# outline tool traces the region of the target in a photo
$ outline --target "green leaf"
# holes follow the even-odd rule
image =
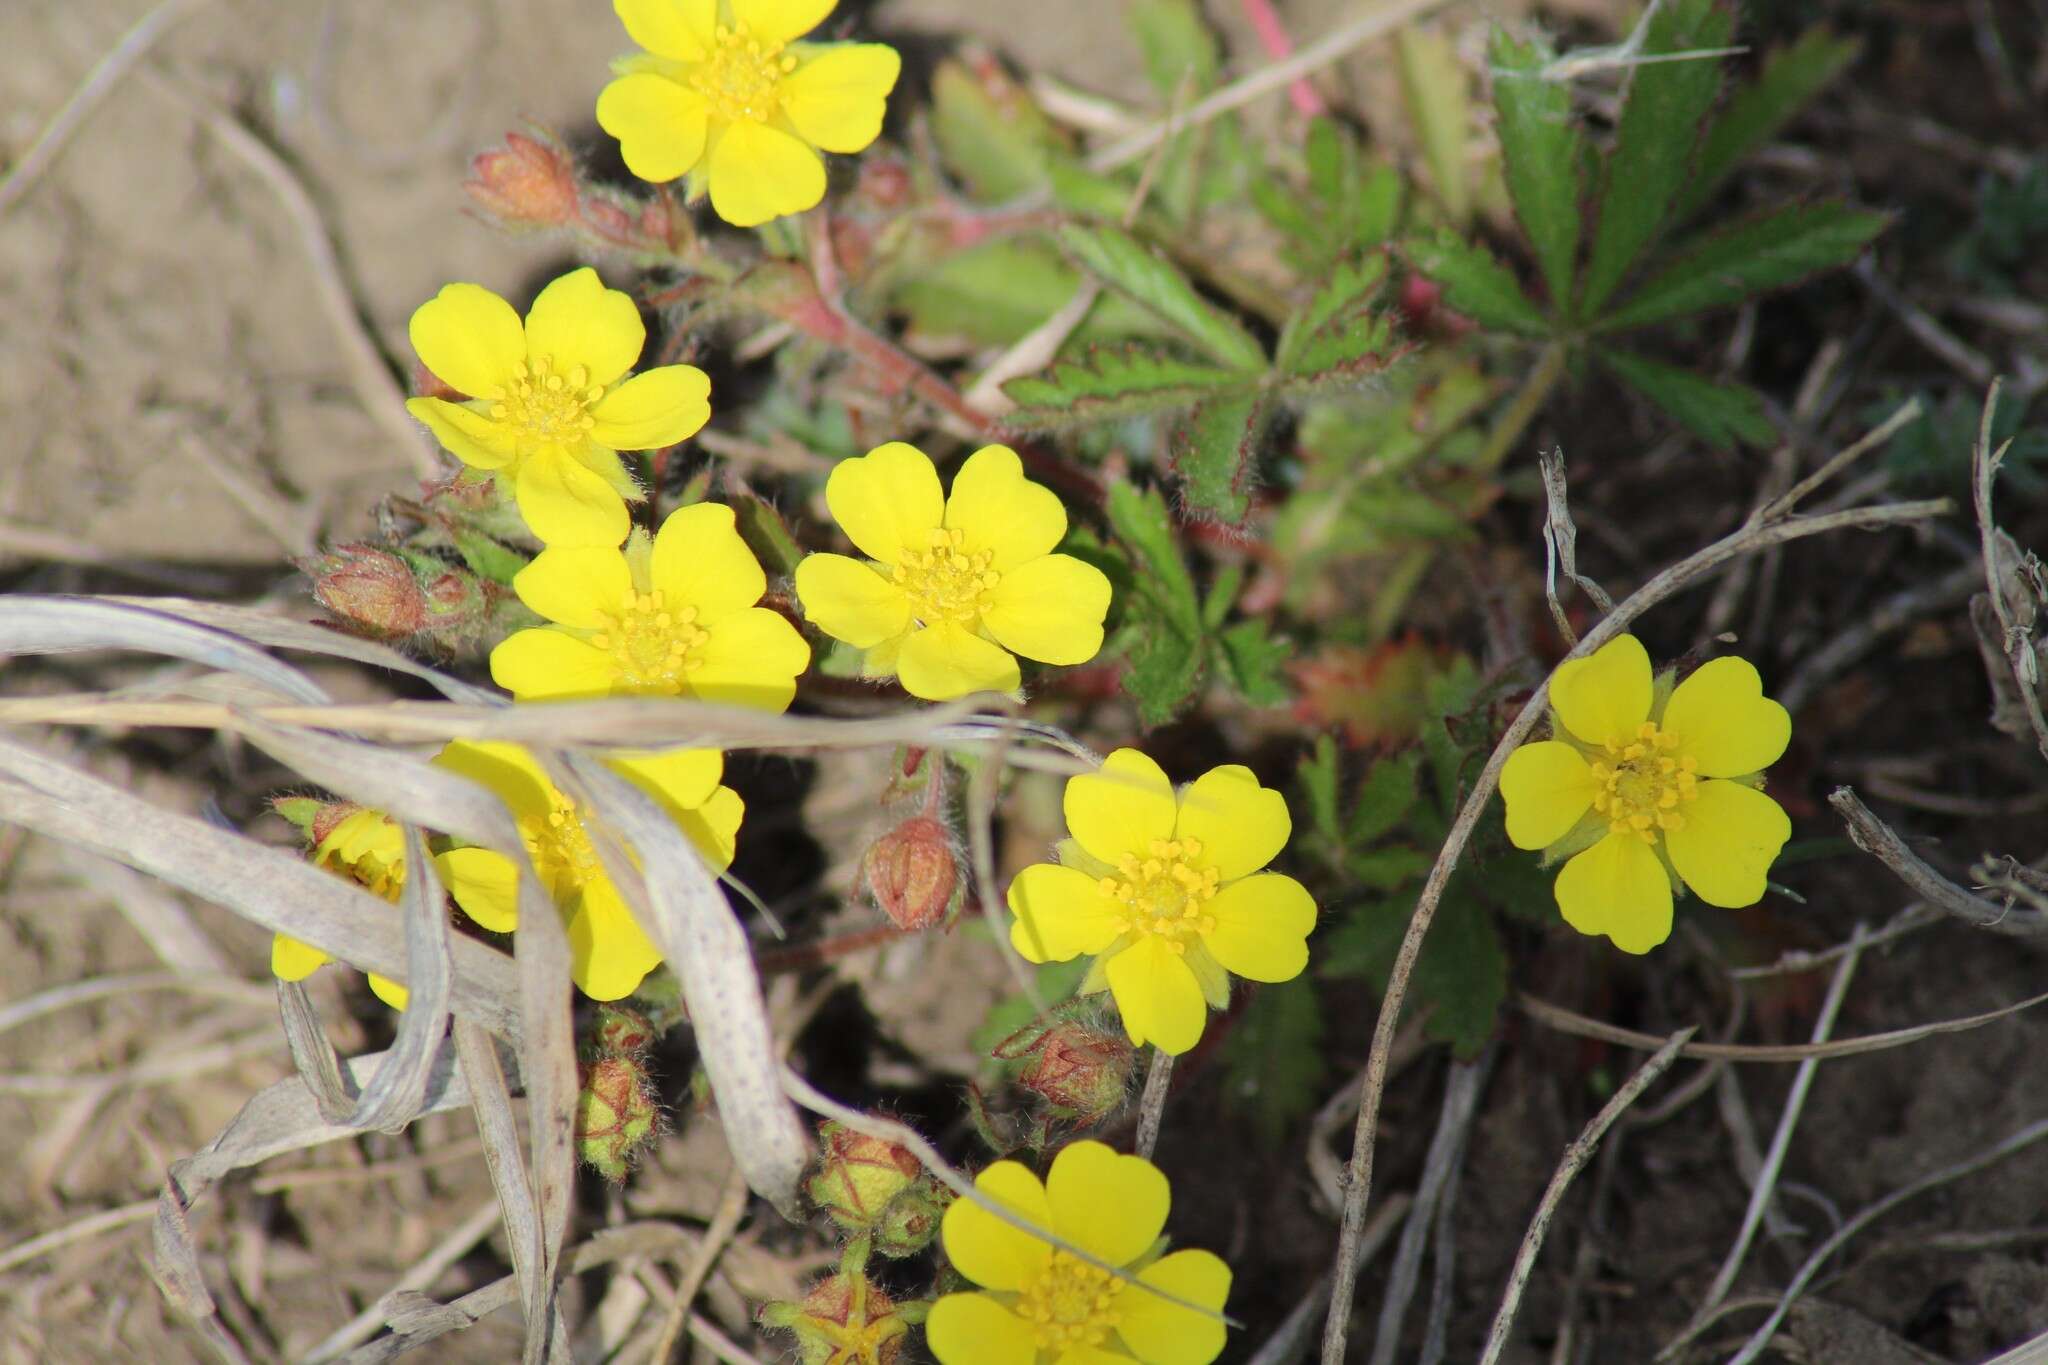
[[[1466,153],[1470,117],[1468,76],[1449,38],[1440,31],[1407,24],[1397,32],[1397,62],[1404,101],[1441,207],[1450,225],[1463,229],[1471,215],[1471,196],[1467,180]]]
[[[976,1053],[985,1057],[1000,1043],[1036,1018],[1038,1007],[1030,996],[1020,993],[1008,996],[990,1007],[981,1024],[970,1033],[967,1045]],[[1069,999],[1083,979],[1091,962],[1086,956],[1069,961],[1039,965],[1034,969],[1035,985],[1040,999],[1049,1005]]]
[[[1604,364],[1668,415],[1717,448],[1728,448],[1738,440],[1758,447],[1776,440],[1776,431],[1767,414],[1760,396],[1745,386],[1718,383],[1686,370],[1651,361],[1629,352],[1605,349],[1597,353]]]
[[[1549,336],[1554,327],[1524,293],[1511,272],[1482,247],[1445,228],[1433,237],[1413,237],[1404,242],[1402,250],[1419,273],[1443,287],[1445,303],[1453,310],[1468,315],[1485,327],[1536,336]]]
[[[509,587],[517,573],[528,565],[531,557],[509,548],[492,537],[473,529],[461,528],[452,534],[453,546],[468,568],[480,577]]]
[[[1428,871],[1434,861],[1434,855],[1412,847],[1393,846],[1356,853],[1347,860],[1346,870],[1351,880],[1361,886],[1375,890],[1388,891],[1419,878]]]
[[[792,575],[804,554],[781,515],[769,502],[752,493],[740,493],[730,498],[738,533],[772,579]]]
[[[1451,1043],[1454,1053],[1463,1060],[1476,1055],[1491,1035],[1498,1010],[1507,993],[1507,959],[1490,913],[1477,899],[1454,888],[1441,902],[1416,965],[1414,981],[1417,996],[1432,1006],[1425,1035]]]
[[[1231,1112],[1247,1114],[1261,1141],[1271,1148],[1317,1105],[1326,1066],[1323,1054],[1324,1022],[1314,983],[1303,976],[1284,983],[1262,986],[1244,1009],[1222,1050],[1225,1064],[1224,1091]]]
[[[1381,291],[1388,269],[1386,256],[1377,252],[1361,261],[1341,263],[1306,306],[1287,323],[1277,348],[1277,365],[1284,373],[1312,382],[1348,380],[1384,369],[1399,354],[1391,316],[1381,305]]]
[[[1234,525],[1242,524],[1249,512],[1250,494],[1256,483],[1256,466],[1266,427],[1268,402],[1259,395],[1214,398],[1200,405],[1175,424],[1169,439],[1171,466],[1181,480],[1184,507],[1197,513]]]
[[[1784,207],[1675,247],[1676,259],[1631,294],[1626,302],[1600,319],[1593,331],[1605,332],[1637,327],[1708,309],[1733,305],[1752,295],[1791,284],[1808,275],[1849,264],[1890,221],[1886,214],[1854,210],[1840,202]]]
[[[1248,379],[1242,373],[1178,359],[1150,349],[1132,347],[1123,349],[1095,348],[1083,360],[1061,361],[1040,375],[1019,377],[1004,384],[1004,392],[1019,406],[1002,418],[1005,426],[1023,430],[1043,430],[1094,424],[1167,411],[1191,409],[1204,401],[1246,389]]]
[[[1217,638],[1226,675],[1234,689],[1249,703],[1259,706],[1272,706],[1286,703],[1294,695],[1286,680],[1284,665],[1296,651],[1291,640],[1270,638],[1268,624],[1263,618],[1240,622],[1223,630]]]
[[[1263,347],[1236,320],[1203,299],[1177,267],[1121,229],[1069,224],[1059,230],[1061,245],[1086,269],[1110,286],[1177,328],[1204,351],[1231,368],[1247,372],[1264,371],[1267,362]]]
[[[1002,237],[944,257],[927,271],[902,283],[891,299],[892,306],[907,312],[912,330],[928,337],[961,338],[980,346],[1009,345],[1036,328],[1079,289],[1085,277],[1046,240],[1036,237]],[[1134,338],[1168,338],[1178,333],[1119,294],[1102,297],[1075,333],[1075,340],[1093,343]]]
[[[1146,726],[1162,724],[1172,719],[1201,684],[1207,652],[1199,598],[1180,552],[1167,506],[1157,490],[1140,491],[1121,481],[1109,489],[1105,513],[1130,555],[1131,586],[1122,596],[1123,625],[1119,632],[1130,665],[1122,681]]]
[[[1304,757],[1297,763],[1297,777],[1310,818],[1310,827],[1318,838],[1333,850],[1341,850],[1345,835],[1338,808],[1341,769],[1337,746],[1332,736],[1325,734],[1317,737],[1313,754]]]
[[[1756,81],[1738,91],[1704,137],[1694,169],[1674,207],[1674,222],[1688,217],[1705,204],[1736,166],[1776,137],[1820,91],[1833,82],[1855,59],[1860,49],[1859,39],[1837,37],[1824,25],[1817,25],[1805,31],[1794,43],[1771,53]]]
[[[1493,91],[1506,180],[1518,219],[1534,247],[1553,309],[1562,314],[1570,309],[1580,226],[1580,167],[1584,158],[1582,133],[1572,111],[1570,87],[1562,81],[1546,80],[1536,74],[1555,56],[1541,39],[1518,44],[1505,29],[1495,28],[1492,39]]]
[[[1188,94],[1199,95],[1214,85],[1222,56],[1215,36],[1194,0],[1132,0],[1125,15],[1142,55],[1148,77],[1156,93],[1168,101],[1182,93],[1184,80]]]
[[[1689,171],[1691,154],[1721,81],[1720,58],[1680,58],[1636,65],[1601,191],[1598,220],[1577,317],[1596,319],[1628,270],[1660,233]],[[1733,17],[1712,0],[1672,0],[1651,19],[1642,56],[1652,57],[1726,46]]]
[[[1050,160],[1062,152],[1057,133],[1029,95],[992,63],[977,71],[958,61],[945,61],[934,72],[932,91],[932,131],[947,168],[981,202],[999,202],[1015,198],[1044,185]]]
[[[1419,757],[1412,749],[1397,756],[1382,757],[1374,763],[1360,786],[1346,832],[1347,841],[1359,845],[1368,844],[1390,832],[1404,820],[1415,802]]]

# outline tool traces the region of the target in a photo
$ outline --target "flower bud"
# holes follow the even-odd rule
[[[611,1182],[622,1181],[641,1152],[649,1146],[660,1131],[660,1114],[656,1093],[643,1067],[627,1056],[605,1057],[580,1067],[581,1087],[575,1111],[574,1140],[581,1159]]]
[[[655,1032],[648,1018],[636,1010],[612,1002],[599,1005],[589,1040],[592,1048],[598,1055],[638,1058],[645,1054],[655,1041]]]
[[[342,801],[327,801],[314,797],[280,795],[272,798],[271,807],[273,812],[299,829],[310,844],[317,845],[324,842],[339,824],[361,808],[357,803]]]
[[[1099,1029],[1081,1019],[1054,1016],[1049,1021],[1030,1025],[1000,1042],[991,1053],[996,1059],[1024,1063],[1015,1079],[1018,1085],[1042,1097],[1058,1114],[1090,1124],[1101,1122],[1126,1102],[1136,1052],[1123,1035]]]
[[[428,620],[429,605],[412,569],[400,556],[364,543],[339,545],[329,552],[299,561],[299,567],[313,579],[314,597],[354,633],[382,640],[402,639],[418,633]]]
[[[954,1197],[951,1190],[929,1173],[923,1173],[915,1182],[889,1202],[872,1231],[875,1250],[891,1258],[908,1257],[922,1251],[938,1233],[944,1213]]]
[[[859,1232],[875,1227],[892,1201],[915,1184],[924,1169],[916,1156],[901,1145],[863,1134],[831,1120],[819,1127],[822,1148],[816,1173],[806,1183],[808,1197],[846,1231]]]
[[[800,1303],[772,1302],[764,1306],[758,1319],[765,1328],[792,1332],[797,1340],[797,1359],[805,1365],[891,1365],[900,1358],[910,1326],[923,1321],[931,1306],[922,1300],[899,1305],[864,1275],[869,1245],[861,1238],[848,1245],[838,1271],[815,1282]]]
[[[958,864],[947,829],[938,820],[922,815],[906,820],[876,842],[863,860],[863,878],[876,904],[898,928],[908,931],[923,930],[943,921],[952,907],[959,889]]]
[[[471,163],[471,177],[463,187],[479,206],[509,227],[560,227],[575,220],[579,193],[574,162],[569,153],[544,133],[537,138],[509,132],[504,146],[478,154]]]

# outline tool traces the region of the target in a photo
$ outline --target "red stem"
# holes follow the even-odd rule
[[[1293,51],[1293,43],[1271,0],[1241,0],[1242,9],[1268,55],[1276,60],[1287,58]],[[1295,108],[1305,117],[1314,118],[1327,112],[1328,107],[1305,76],[1290,82],[1289,93]]]

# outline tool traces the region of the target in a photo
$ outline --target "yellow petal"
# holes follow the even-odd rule
[[[590,437],[599,444],[615,450],[645,450],[673,445],[698,433],[712,413],[708,401],[710,383],[704,372],[690,365],[666,365],[631,376],[601,399],[590,412],[595,422]]]
[[[733,226],[752,227],[786,215],[808,211],[822,200],[827,180],[819,154],[792,135],[758,122],[743,120],[728,125],[709,151],[709,193],[714,211]]]
[[[469,918],[488,930],[499,933],[510,932],[516,928],[518,917],[516,867],[510,859],[494,851],[481,848],[468,847],[450,850],[435,856],[435,867],[442,883]]]
[[[586,883],[566,929],[572,956],[572,979],[580,990],[591,999],[605,1001],[621,999],[636,990],[646,975],[662,962],[662,956],[607,878],[598,877]]]
[[[598,124],[620,143],[621,156],[630,172],[639,179],[657,184],[672,181],[696,169],[702,161],[708,137],[708,104],[704,95],[664,75],[643,71],[622,75],[602,87],[595,106]]]
[[[1054,864],[1033,864],[1021,870],[1009,885],[1006,900],[1014,918],[1010,930],[1011,943],[1022,956],[1034,963],[1066,961],[1079,955],[1103,952],[1122,930],[1121,908],[1102,894],[1097,879],[1077,870]]]
[[[886,109],[886,99],[901,74],[901,58],[893,48],[879,44],[831,44],[821,47],[780,83],[781,109],[797,132],[814,145],[828,152],[855,153],[867,148],[879,136]]]
[[[366,973],[367,981],[372,993],[390,1008],[403,1013],[409,1004],[409,989],[401,983],[375,973]]]
[[[1215,927],[1202,937],[1205,945],[1219,963],[1242,978],[1269,983],[1291,980],[1306,968],[1308,956],[1304,939],[1316,924],[1317,908],[1306,888],[1292,877],[1268,873],[1245,878],[1224,887],[1203,909],[1215,919]]]
[[[702,805],[679,816],[677,822],[713,871],[722,872],[729,867],[735,855],[737,834],[743,821],[745,808],[742,798],[731,788],[719,785]]]
[[[407,412],[428,428],[444,448],[470,467],[488,470],[501,469],[514,458],[505,428],[499,423],[465,406],[436,398],[413,398],[406,401]]]
[[[334,826],[316,848],[316,857],[331,856],[351,865],[366,856],[373,857],[388,865],[402,864],[405,850],[403,829],[385,813],[371,809],[358,809]]]
[[[943,701],[978,692],[1014,692],[1022,685],[1016,658],[997,646],[952,624],[912,632],[904,644],[897,660],[899,677],[906,691],[925,700]]]
[[[1560,721],[1572,735],[1591,745],[1622,744],[1633,738],[1648,715],[1654,686],[1648,657],[1641,643],[1631,635],[1621,635],[1586,658],[1567,661],[1557,669],[1550,688],[1550,701]]]
[[[1163,1052],[1175,1055],[1187,1052],[1200,1040],[1208,1008],[1200,987],[1189,968],[1161,937],[1148,934],[1104,962],[1105,975],[1132,1042],[1141,1046],[1150,1041]]]
[[[1120,1287],[1115,1304],[1118,1337],[1147,1365],[1208,1365],[1224,1350],[1227,1329],[1220,1318],[1202,1315],[1132,1284]],[[1229,1296],[1233,1276],[1225,1262],[1206,1250],[1184,1250],[1167,1255],[1138,1274],[1141,1284],[1154,1285],[1183,1299],[1221,1312]]]
[[[1139,750],[1124,748],[1110,753],[1099,772],[1071,777],[1065,787],[1063,805],[1067,826],[1086,853],[1114,867],[1125,855],[1146,856],[1152,841],[1171,839],[1178,811],[1172,786],[1156,762]]]
[[[1099,652],[1103,638],[1103,619],[1110,603],[1111,585],[1102,572],[1086,562],[1060,553],[1033,559],[1001,576],[981,623],[1005,647],[1024,657],[1055,665],[1075,665],[1087,662]]]
[[[496,795],[516,818],[545,818],[553,808],[555,791],[542,769],[522,746],[503,742],[453,740],[433,759],[435,765],[460,774]]]
[[[991,567],[1000,574],[1050,553],[1065,535],[1068,523],[1065,507],[1051,490],[1028,480],[1016,452],[1005,446],[991,445],[974,452],[956,472],[944,510],[944,526],[963,531],[968,550],[992,553]]]
[[[953,1201],[942,1218],[941,1237],[948,1257],[959,1272],[977,1285],[1000,1291],[1015,1291],[1044,1268],[1054,1249],[1042,1238],[1030,1235],[965,1198]],[[983,1170],[975,1179],[975,1188],[995,1202],[1017,1213],[1030,1225],[1050,1231],[1053,1221],[1047,1195],[1037,1176],[1017,1161],[999,1161]]]
[[[1743,776],[1761,771],[1781,758],[1790,740],[1791,716],[1779,702],[1763,697],[1761,679],[1755,667],[1742,658],[1729,656],[1708,661],[1677,686],[1666,708],[1661,726],[1680,740],[1680,754],[1697,758],[1701,775],[1714,778]]]
[[[795,574],[795,588],[807,620],[827,635],[865,650],[902,634],[910,625],[910,602],[905,592],[866,564],[843,555],[811,554],[799,562]]]
[[[566,379],[575,367],[584,368],[588,386],[610,386],[633,366],[645,343],[645,328],[633,299],[622,291],[606,289],[594,268],[583,267],[558,278],[543,289],[526,316],[525,335],[528,358],[536,364],[551,360],[555,374]]]
[[[689,694],[708,702],[745,706],[773,712],[785,711],[795,696],[795,680],[809,664],[810,651],[801,634],[778,613],[764,608],[750,608],[718,618],[707,627],[708,638],[684,679]]]
[[[1506,829],[1511,842],[1518,848],[1534,850],[1547,847],[1570,831],[1591,807],[1596,788],[1589,766],[1578,750],[1559,740],[1525,743],[1511,754],[1501,773],[1500,789],[1506,805]]]
[[[524,461],[516,478],[515,497],[520,513],[530,530],[545,545],[596,546],[615,547],[624,541],[631,522],[623,498],[609,483],[567,456],[535,456]]]
[[[550,622],[590,630],[603,630],[634,587],[625,556],[616,548],[559,546],[545,549],[514,576],[513,588],[525,605]]]
[[[837,0],[730,0],[735,22],[745,25],[750,34],[767,43],[787,43],[812,31],[833,12]]]
[[[1164,1228],[1171,1201],[1169,1182],[1153,1163],[1141,1157],[1121,1155],[1100,1141],[1079,1141],[1064,1147],[1054,1160],[1045,1183],[1055,1231],[1070,1242],[1113,1266],[1126,1266],[1149,1249]]]
[[[1632,835],[1611,834],[1567,861],[1555,883],[1555,896],[1566,921],[1583,934],[1608,937],[1625,952],[1641,955],[1664,941],[1671,931],[1673,902],[1670,881],[1651,845]]]
[[[423,364],[440,380],[470,398],[489,398],[512,381],[515,366],[526,358],[525,340],[517,315],[509,303],[491,291],[471,282],[445,285],[435,298],[417,308],[409,321],[409,337]]]
[[[656,55],[687,63],[701,60],[707,53],[713,38],[717,14],[716,0],[614,0],[614,7],[628,34],[637,45]]]
[[[977,1293],[951,1293],[940,1298],[931,1308],[925,1327],[926,1343],[940,1365],[1033,1365],[1039,1356],[1034,1332],[1030,1325],[989,1296]]]
[[[650,563],[650,586],[663,593],[668,607],[695,607],[701,626],[755,605],[766,592],[766,577],[756,557],[736,530],[734,511],[728,505],[704,502],[682,507],[666,517],[655,538]]]
[[[914,447],[898,441],[875,448],[864,456],[839,462],[827,480],[826,499],[834,518],[861,552],[889,567],[929,548],[933,532],[940,529],[946,508],[937,473],[930,459]]]
[[[541,627],[516,631],[493,649],[490,658],[491,679],[521,702],[611,696],[619,682],[619,669],[612,655],[553,627]]]
[[[1685,824],[1665,834],[1668,851],[1679,876],[1706,903],[1724,908],[1743,908],[1757,903],[1765,894],[1768,871],[1790,836],[1789,817],[1774,799],[1749,786],[1723,780],[1710,780],[1699,784],[1697,800],[1680,808]]]
[[[278,979],[289,982],[301,981],[334,959],[328,953],[283,934],[276,934],[273,938],[271,958],[271,970]]]
[[[1254,773],[1239,764],[1214,768],[1191,784],[1180,797],[1174,837],[1198,840],[1201,846],[1194,865],[1218,870],[1222,882],[1229,883],[1267,865],[1284,848],[1291,833],[1291,819],[1284,797],[1277,791],[1262,787]]]
[[[723,753],[717,749],[673,748],[606,755],[607,765],[627,777],[660,802],[673,817],[702,806],[718,788],[723,774]]]

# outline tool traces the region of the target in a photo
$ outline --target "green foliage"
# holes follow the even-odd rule
[[[1569,86],[1536,74],[1555,56],[1541,39],[1519,44],[1505,29],[1496,29],[1490,50],[1494,71],[1494,95],[1506,180],[1518,220],[1529,235],[1548,290],[1553,311],[1562,313],[1570,308],[1580,227],[1580,169],[1585,157],[1581,133],[1573,117]]]
[[[1267,364],[1264,348],[1236,319],[1204,299],[1176,266],[1120,228],[1070,224],[1059,230],[1060,245],[1082,266],[1111,289],[1121,293],[1177,329],[1198,347],[1231,369],[1250,372],[1263,371]]]
[[[1285,374],[1317,380],[1356,375],[1385,368],[1396,352],[1392,320],[1382,306],[1382,290],[1388,270],[1387,257],[1378,253],[1359,261],[1341,262],[1303,308],[1290,319],[1277,346],[1276,366]]]
[[[951,255],[901,284],[891,302],[908,315],[912,331],[926,336],[962,338],[978,345],[1009,345],[1036,328],[1079,289],[1085,277],[1041,236],[997,238]],[[1091,343],[1134,338],[1166,338],[1175,332],[1121,295],[1102,297],[1073,336],[1076,343]]]
[[[1006,997],[992,1006],[980,1025],[969,1037],[968,1046],[977,1053],[986,1057],[998,1043],[1036,1019],[1038,1007],[1030,996],[1020,992]],[[1056,1004],[1071,997],[1086,975],[1092,959],[1084,956],[1065,962],[1041,964],[1032,968],[1034,985],[1040,1000],[1047,1005]],[[986,926],[977,922],[968,931],[986,935]],[[1002,1069],[992,1063],[991,1070]]]
[[[1367,158],[1350,130],[1332,118],[1319,117],[1310,124],[1305,146],[1307,186],[1298,187],[1271,176],[1255,179],[1250,186],[1252,200],[1262,214],[1289,238],[1289,255],[1305,277],[1318,278],[1340,259],[1382,244],[1393,236],[1401,220],[1406,201],[1406,185],[1399,173],[1384,161]]]
[[[1276,1147],[1287,1130],[1316,1107],[1326,1069],[1323,1049],[1325,1026],[1314,982],[1305,976],[1284,983],[1261,986],[1245,1007],[1222,1050],[1225,1069],[1224,1086],[1234,1111],[1248,1115],[1261,1141],[1268,1147]]]
[[[1091,350],[1083,359],[1060,362],[1044,373],[1010,380],[1003,390],[1019,406],[1003,418],[1005,425],[1022,430],[1066,428],[1188,408],[1219,396],[1245,392],[1249,386],[1239,372],[1175,358],[1155,350],[1134,347]]]
[[[1267,400],[1256,395],[1212,399],[1191,410],[1172,428],[1169,445],[1172,468],[1181,479],[1184,505],[1195,513],[1235,525],[1243,522],[1249,512],[1250,494],[1256,482],[1256,461],[1268,414]]]
[[[2002,293],[2015,291],[2028,267],[2037,267],[2048,252],[2048,156],[2038,157],[2023,175],[2013,180],[1988,175],[1979,188],[1974,216],[1950,253],[1951,267],[1964,279]]]
[[[772,579],[793,575],[804,553],[792,534],[786,522],[772,504],[750,492],[733,492],[727,497],[735,515],[736,529]]]
[[[1442,287],[1447,306],[1474,319],[1484,327],[1536,337],[1550,334],[1554,326],[1522,290],[1512,271],[1483,247],[1446,228],[1430,237],[1408,238],[1401,250],[1419,273]]]
[[[1882,459],[1885,470],[1907,491],[1922,494],[1951,494],[1966,502],[1969,495],[1971,451],[1977,439],[1982,412],[1982,397],[1973,393],[1953,393],[1942,399],[1921,393],[1922,415],[1899,430],[1885,447]],[[1998,472],[2001,484],[2019,496],[2037,496],[2048,487],[2048,426],[2026,424],[2027,406],[2002,394],[1993,416],[1990,436],[1993,450],[2010,441]],[[1896,412],[1904,397],[1894,393],[1866,410],[1864,415],[1873,425]]]
[[[1438,202],[1450,224],[1462,227],[1472,214],[1466,157],[1470,113],[1469,78],[1449,38],[1437,30],[1408,25],[1397,33],[1396,54],[1404,101],[1421,147]]]
[[[1205,625],[1194,585],[1180,554],[1167,504],[1156,490],[1141,491],[1121,482],[1110,489],[1107,505],[1108,519],[1130,556],[1130,585],[1124,601],[1120,644],[1131,662],[1123,683],[1146,725],[1162,724],[1173,718],[1199,687],[1206,666]]]
[[[948,169],[982,202],[998,202],[1021,196],[1044,183],[1054,158],[1063,151],[1059,136],[1041,110],[1022,91],[1007,83],[984,80],[962,63],[942,62],[932,78],[932,133]]]
[[[1701,142],[1692,173],[1674,206],[1673,221],[1683,221],[1702,207],[1742,160],[1758,151],[1785,128],[1794,117],[1853,62],[1861,47],[1855,39],[1837,37],[1822,24],[1805,31],[1795,42],[1772,53],[1756,81],[1736,92]]]
[[[1195,95],[1214,85],[1221,63],[1221,49],[1194,0],[1131,0],[1126,17],[1141,52],[1149,82],[1161,97],[1171,99],[1181,92],[1184,82]]]
[[[1688,370],[1659,363],[1629,352],[1607,349],[1597,353],[1604,365],[1671,417],[1714,446],[1727,448],[1739,440],[1757,446],[1774,440],[1777,430],[1769,419],[1759,394],[1745,386],[1706,379]]]
[[[1251,704],[1265,706],[1283,704],[1292,695],[1285,678],[1284,665],[1295,653],[1292,641],[1271,637],[1268,621],[1253,618],[1225,628],[1216,634],[1222,665],[1234,689]]]

